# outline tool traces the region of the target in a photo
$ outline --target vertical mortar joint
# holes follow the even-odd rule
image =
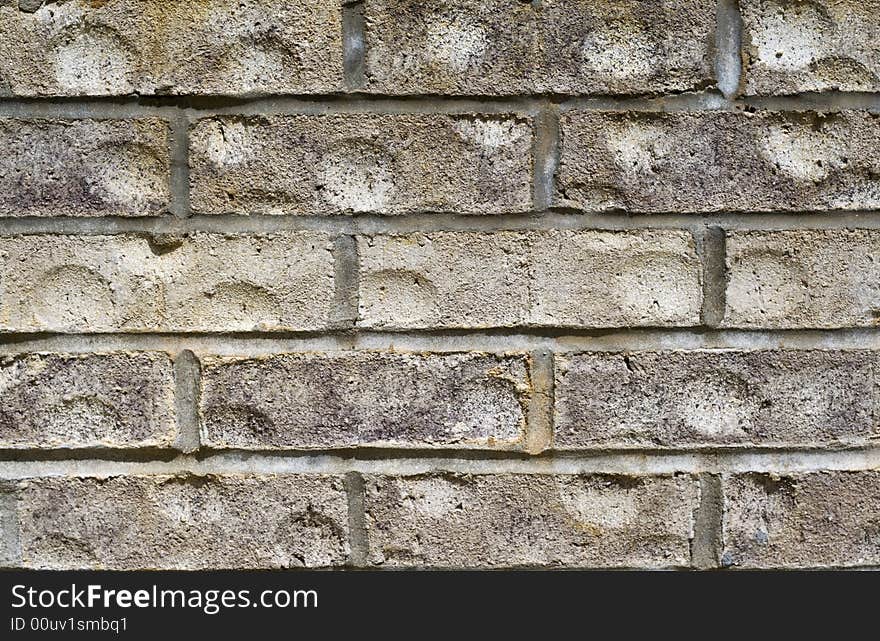
[[[347,472],[344,478],[344,482],[348,503],[348,516],[350,547],[349,565],[353,567],[366,567],[368,563],[368,536],[366,528],[365,505],[365,487],[363,478],[359,472]]]
[[[537,351],[530,354],[530,368],[531,396],[528,410],[526,431],[524,443],[524,450],[531,454],[537,454],[552,448],[553,442],[554,365],[553,355],[550,351]]]
[[[200,379],[201,369],[199,360],[191,350],[183,350],[174,358],[175,396],[175,402],[177,414],[178,434],[174,446],[185,453],[190,453],[199,449],[201,443],[199,414],[198,407],[200,391]]]
[[[533,208],[537,211],[543,211],[553,206],[554,196],[555,178],[559,159],[559,118],[558,107],[548,102],[539,111],[535,117],[535,128],[533,150]]]
[[[191,216],[189,173],[189,135],[190,119],[184,110],[178,110],[177,115],[171,121],[171,138],[172,162],[170,183],[171,197],[171,208],[173,215],[179,218],[187,218]]]
[[[707,227],[700,240],[700,244],[703,263],[703,293],[702,322],[705,326],[713,328],[720,326],[724,318],[726,306],[726,293],[728,277],[726,263],[726,231],[719,227]]]
[[[356,91],[362,89],[364,82],[365,52],[365,28],[363,0],[348,0],[343,2],[342,15],[343,43],[343,74],[344,84],[347,91]]]
[[[743,25],[738,0],[719,0],[717,7],[716,38],[716,54],[715,69],[717,86],[726,99],[731,100],[735,99],[740,92],[743,78],[742,47],[742,37]]]
[[[693,567],[697,569],[714,569],[720,567],[722,516],[723,507],[722,502],[722,493],[720,476],[716,474],[704,473],[699,475],[700,493],[700,503],[694,515],[694,534],[691,543],[691,558]]]
[[[356,237],[349,235],[340,235],[334,240],[333,249],[335,287],[333,317],[331,321],[334,329],[341,330],[355,329],[359,311],[359,261]]]

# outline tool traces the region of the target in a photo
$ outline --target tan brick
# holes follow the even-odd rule
[[[505,474],[489,475],[435,474],[416,476],[370,476],[365,479],[365,501],[370,565],[393,567],[458,567],[481,568],[525,566],[552,567],[632,567],[651,568],[688,566],[690,562],[689,544],[693,534],[693,514],[699,499],[699,484],[688,476],[566,476]]]
[[[426,211],[443,211],[484,214],[531,209],[532,125],[528,118],[502,114],[408,114],[382,115],[354,114],[212,118],[199,121],[191,132],[191,189],[193,208],[199,213],[275,214],[306,214],[317,215],[362,212],[386,214]]]
[[[764,328],[820,328],[877,326],[880,313],[880,230],[798,230],[794,231],[779,231],[729,232],[726,244],[728,278],[724,326]]]
[[[177,431],[175,419],[173,366],[169,355],[161,353],[109,353],[105,354],[29,354],[0,357],[0,386],[3,402],[0,408],[0,447],[26,448],[127,447],[139,446],[167,447],[173,444]]]
[[[716,6],[712,0],[678,0],[598,2],[591,0],[547,0],[532,4],[510,0],[457,0],[441,3],[426,3],[413,0],[365,0],[366,84],[368,91],[407,94],[417,93],[497,95],[537,92],[568,94],[640,94],[698,89],[713,83],[714,30]]]
[[[342,87],[341,2],[320,0],[194,0],[187,2],[168,2],[164,0],[73,0],[66,2],[45,2],[41,8],[27,13],[12,6],[0,6],[0,93],[24,96],[66,96],[95,95],[317,93],[337,91]]]
[[[701,268],[690,234],[678,231],[641,231],[629,232],[575,231],[529,232],[480,233],[450,232],[360,238],[360,326],[375,328],[472,328],[540,326],[597,327],[694,325],[699,323],[701,299]]]
[[[865,445],[876,433],[877,382],[874,376],[878,355],[865,351],[760,350],[756,351],[703,350],[691,352],[578,353],[556,356],[555,445],[558,449],[688,447],[724,445],[780,446]]]
[[[724,501],[722,565],[749,568],[814,568],[842,566],[880,566],[880,473],[873,471],[831,471],[778,475],[759,473],[726,476],[723,481]]]
[[[0,146],[4,150],[0,160],[0,216],[144,216],[166,213],[170,202],[170,129],[165,121],[150,118],[121,120],[57,120],[0,118]]]
[[[880,91],[880,0],[816,0],[800,3],[783,0],[742,0],[740,4],[744,23],[743,35],[745,70],[745,91],[749,94],[792,94],[802,92],[837,90],[844,91],[871,92]]]
[[[35,235],[0,238],[0,331],[37,332],[194,331],[314,330],[327,327],[332,315],[334,291],[334,262],[328,235],[314,232],[293,232],[264,235],[233,235],[194,233],[183,236],[110,235],[104,236]]]
[[[228,569],[322,567],[343,565],[349,552],[347,501],[341,477],[317,475],[245,476],[146,476],[95,478],[36,478],[21,482],[18,490],[22,567],[53,570],[98,569],[132,570],[137,569]]]
[[[821,114],[812,112],[763,112],[755,113],[709,112],[574,112],[565,113],[561,119],[562,152],[557,178],[556,205],[592,211],[620,210],[639,213],[743,211],[808,211],[873,209],[880,207],[880,155],[875,141],[880,135],[880,115],[854,111]]]
[[[258,448],[309,448],[365,446],[521,448],[524,435],[530,386],[528,359],[521,355],[342,352],[321,354],[288,354],[252,359],[224,357],[203,357],[201,406],[203,443],[211,447]]]

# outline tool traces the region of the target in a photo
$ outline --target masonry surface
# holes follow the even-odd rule
[[[344,568],[592,568],[715,569],[880,567],[880,4],[875,0],[515,0],[420,2],[413,0],[193,0],[0,0],[0,459],[0,567],[65,569]]]

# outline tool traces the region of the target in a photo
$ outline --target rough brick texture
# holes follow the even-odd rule
[[[880,155],[875,142],[880,133],[880,115],[856,111],[822,114],[811,112],[797,113],[763,112],[757,114],[716,112],[682,113],[625,112],[621,113],[573,111],[561,118],[562,147],[556,195],[558,205],[592,211],[621,210],[640,213],[679,212],[854,210],[880,208]]]
[[[365,481],[365,502],[370,565],[388,567],[438,566],[480,568],[527,566],[653,567],[675,567],[689,564],[689,542],[692,537],[693,515],[699,499],[699,485],[692,477],[570,476],[528,475],[474,475],[434,474],[415,476],[369,476]]]
[[[350,551],[346,499],[341,478],[332,476],[142,476],[101,479],[51,478],[23,480],[18,489],[22,566],[37,569],[200,569],[328,567],[344,564]]]
[[[534,4],[504,0],[457,0],[441,3],[426,3],[413,0],[365,0],[367,90],[384,93],[401,94],[422,93],[496,95],[541,92],[568,94],[635,94],[698,89],[713,84],[714,19],[716,8],[712,0],[662,0],[647,3],[636,0],[617,2],[581,0],[547,0]]]
[[[210,447],[258,448],[308,448],[377,445],[408,447],[479,447],[516,448],[522,446],[530,387],[528,361],[524,356],[499,356],[484,354],[437,355],[345,352],[337,354],[292,354],[260,359],[208,358],[203,363],[201,403],[203,442]]]
[[[459,115],[425,114],[388,115],[346,114],[329,116],[287,116],[209,119],[198,122],[191,134],[192,167],[191,190],[194,209],[201,213],[275,214],[399,213],[425,211],[445,211],[478,214],[528,210],[531,205],[532,129],[529,119],[514,116],[469,114]]]
[[[829,471],[783,475],[757,473],[729,476],[724,479],[723,553],[721,562],[726,566],[749,568],[773,568],[859,566],[880,566],[880,472],[879,471],[837,472]]]
[[[60,569],[363,568],[669,568],[880,567],[880,402],[880,0],[101,0],[0,0],[0,567]]]
[[[744,22],[745,92],[752,94],[787,94],[829,90],[852,91],[880,91],[880,2],[876,0],[815,0],[808,2],[792,2],[788,0],[740,0]]]
[[[880,230],[799,230],[768,232],[731,232],[726,241],[728,276],[724,324],[731,327],[792,328],[876,327],[880,316]]]
[[[122,120],[61,120],[0,118],[0,146],[5,150],[0,160],[0,216],[144,216],[165,213],[170,203],[170,132],[167,123],[153,118]]]
[[[0,386],[3,402],[0,412],[0,447],[38,448],[170,446],[176,435],[172,360],[163,353],[78,355],[34,354],[0,357]]]
[[[334,302],[334,269],[331,243],[323,233],[298,232],[256,236],[199,233],[150,237],[146,235],[90,236],[38,235],[0,238],[0,331],[36,332],[195,331],[314,330],[328,326]]]
[[[701,299],[701,269],[690,234],[674,231],[602,232],[545,232],[443,233],[366,237],[359,240],[361,268],[360,312],[362,327],[401,328],[467,328],[541,326],[595,327],[693,325],[699,322]]]
[[[555,445],[560,449],[683,447],[718,445],[754,445],[763,446],[837,444],[864,444],[877,435],[876,408],[880,399],[873,372],[879,361],[873,352],[775,351],[734,352],[722,351],[591,353],[560,355],[556,361]]]
[[[164,0],[72,0],[68,2],[44,2],[18,1],[19,7],[32,7],[36,10],[20,10],[11,3],[0,3],[0,73],[0,93],[24,96],[71,96],[149,94],[209,94],[316,93],[337,91],[342,87],[342,52],[341,3],[322,0],[195,0],[188,2],[168,2]]]

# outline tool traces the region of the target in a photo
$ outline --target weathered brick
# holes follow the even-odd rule
[[[0,216],[99,216],[103,215],[142,216],[165,213],[170,203],[170,176],[169,127],[165,121],[150,118],[121,120],[57,120],[0,118],[0,144],[4,152],[0,158]]]
[[[198,121],[191,133],[191,189],[193,208],[199,213],[278,214],[335,214],[357,212],[388,214],[423,211],[447,211],[481,214],[531,209],[532,125],[529,119],[513,115],[445,114],[338,114],[211,118]]]
[[[0,385],[3,403],[0,407],[0,447],[64,448],[89,447],[171,446],[176,435],[173,367],[169,355],[161,353],[110,353],[85,355],[63,354],[29,354],[14,356],[0,356]]]
[[[42,569],[190,569],[323,567],[343,565],[349,551],[347,501],[341,477],[317,475],[249,476],[144,476],[100,478],[39,478],[22,481],[18,490],[22,567]]]
[[[634,94],[692,90],[713,83],[714,34],[716,5],[712,0],[680,0],[597,2],[590,0],[547,0],[533,4],[511,0],[457,0],[441,3],[426,3],[413,0],[365,0],[366,90],[384,93],[420,93],[493,95],[541,92],[568,94]]]
[[[370,476],[365,479],[365,502],[370,564],[394,567],[417,566],[465,567],[556,566],[599,567],[672,567],[689,565],[689,542],[693,535],[693,513],[699,500],[699,484],[688,476],[631,476],[469,475],[437,474],[404,477]]]
[[[556,356],[555,445],[559,449],[685,447],[708,445],[754,445],[758,446],[863,444],[876,435],[877,423],[874,415],[878,400],[874,371],[879,359],[873,352],[765,350],[744,352],[702,351],[689,352],[580,353]]]
[[[412,447],[489,447],[507,449],[522,447],[530,387],[528,358],[522,355],[342,352],[321,354],[288,354],[252,359],[209,357],[203,358],[201,406],[203,443],[210,447],[259,448],[308,448],[377,445]]]
[[[800,92],[833,90],[873,92],[880,91],[880,0],[812,0],[808,2],[792,2],[788,0],[740,0],[744,25],[743,34],[745,73],[745,91],[749,94],[791,94]]]
[[[72,96],[83,95],[321,93],[342,89],[342,48],[341,3],[322,0],[196,0],[188,2],[168,2],[164,0],[74,0],[67,2],[46,2],[37,11],[21,12],[14,6],[0,6],[0,92],[24,96]]]
[[[880,471],[827,471],[780,475],[757,473],[726,476],[723,481],[724,500],[722,565],[749,568],[872,566],[880,565]]]
[[[334,293],[334,264],[329,236],[314,232],[292,232],[267,235],[232,235],[197,233],[179,236],[115,235],[99,236],[37,235],[0,238],[0,331],[38,332],[193,331],[314,330],[326,327],[331,317]]]
[[[476,328],[530,326],[600,327],[694,325],[699,323],[701,299],[701,268],[690,233],[658,230],[629,232],[577,231],[468,233],[449,232],[360,238],[360,326],[378,328]]]
[[[730,327],[783,328],[828,328],[854,326],[876,326],[880,315],[880,230],[798,230],[794,231],[771,231],[729,232],[726,244],[728,279],[724,325]]]
[[[556,204],[591,211],[618,210],[649,213],[666,212],[854,210],[880,208],[880,153],[875,142],[880,136],[880,115],[854,111],[832,113],[794,112],[735,113],[731,112],[568,112],[561,117],[562,152],[557,178]]]

